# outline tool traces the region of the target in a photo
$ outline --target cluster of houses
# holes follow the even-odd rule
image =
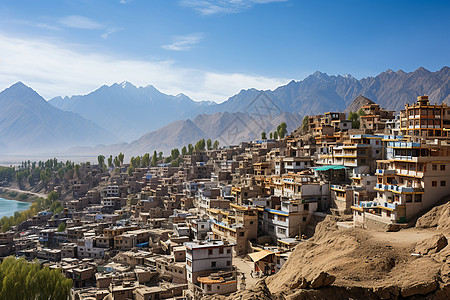
[[[422,96],[399,112],[387,111],[374,104],[363,105],[359,128],[353,128],[345,113],[331,112],[309,118],[306,124],[282,140],[258,140],[182,156],[184,161],[178,168],[165,163],[154,167],[136,168],[130,177],[126,165],[108,173],[96,172],[97,165],[88,166],[98,178],[96,187],[77,181],[76,199],[65,203],[63,212],[58,215],[42,212],[25,225],[0,235],[0,254],[4,256],[13,253],[17,256],[37,260],[51,268],[58,268],[75,283],[72,292],[74,299],[174,299],[199,299],[204,295],[229,294],[245,286],[246,271],[237,267],[234,260],[239,259],[251,266],[251,276],[269,276],[279,271],[294,247],[313,234],[315,226],[328,214],[353,216],[353,226],[394,230],[405,227],[410,220],[438,203],[442,197],[450,194],[450,107],[430,103],[427,96]],[[63,231],[57,231],[61,221],[67,225]]]

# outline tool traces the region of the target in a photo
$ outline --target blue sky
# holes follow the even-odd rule
[[[412,71],[422,66],[433,72],[450,63],[450,1],[378,0],[307,1],[295,0],[70,0],[0,0],[0,90],[19,80],[30,86],[47,98],[60,95],[85,94],[103,85],[127,80],[137,85],[152,85],[164,92],[172,94],[184,93],[196,100],[208,100],[223,101],[244,88],[272,89],[293,79],[300,80],[317,70],[331,74],[351,74],[357,78],[373,76],[387,69]]]

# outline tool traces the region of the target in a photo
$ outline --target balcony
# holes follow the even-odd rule
[[[394,203],[389,203],[386,202],[382,203],[378,203],[378,206],[381,207],[387,208],[395,210],[396,208],[396,204]]]
[[[377,183],[375,189],[382,191],[389,191],[397,193],[419,193],[423,192],[423,189],[421,188],[408,187],[395,185],[386,185]]]
[[[386,169],[388,170],[382,169],[376,169],[376,170],[375,174],[378,175],[394,175],[396,174],[396,170],[394,169]]]
[[[364,208],[375,208],[377,207],[377,203],[369,201],[364,201],[366,202],[360,202],[360,206]]]

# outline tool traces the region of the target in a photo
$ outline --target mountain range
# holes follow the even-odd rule
[[[125,141],[131,141],[138,138],[149,131],[157,129],[173,121],[187,118],[195,116],[201,107],[210,105],[212,102],[197,102],[182,94],[175,96],[167,95],[157,90],[154,86],[150,85],[143,87],[137,87],[127,81],[120,84],[114,84],[110,86],[105,85],[87,95],[67,97],[56,97],[49,100],[49,103],[60,109],[76,113],[87,119],[95,122],[100,126],[113,132],[120,138]]]
[[[18,82],[0,93],[0,154],[11,152],[16,154],[23,153],[23,154],[41,152],[48,152],[77,145],[96,145],[102,143],[118,142],[120,140],[108,131],[100,127],[93,122],[85,119],[78,115],[72,112],[66,112],[56,108],[51,105],[36,92],[22,83]]]
[[[298,113],[302,115],[314,115],[329,111],[344,111],[352,102],[355,98],[361,95],[377,103],[382,107],[391,110],[400,110],[404,108],[404,104],[414,102],[417,96],[428,95],[432,103],[443,102],[450,104],[450,67],[444,67],[439,71],[431,72],[422,67],[413,72],[407,73],[401,70],[396,72],[389,70],[381,73],[375,77],[369,77],[358,80],[350,75],[331,76],[318,71],[312,74],[301,81],[293,81],[272,91],[264,91],[265,95],[271,100],[277,110]],[[252,102],[262,92],[254,89],[244,90],[220,104],[204,108],[206,112],[227,111],[231,112],[248,110],[252,106]]]
[[[69,97],[56,97],[47,102],[35,92],[20,82],[0,93],[0,149],[10,151],[58,151],[72,147],[81,153],[104,150],[113,153],[118,149],[131,153],[149,152],[154,150],[163,151],[193,143],[202,138],[218,139],[221,145],[233,144],[245,140],[259,138],[262,131],[271,132],[282,122],[287,122],[289,132],[295,130],[300,124],[303,116],[319,114],[328,111],[348,111],[356,110],[359,103],[368,103],[372,100],[388,110],[401,110],[405,103],[411,103],[420,95],[428,95],[432,103],[450,103],[450,67],[444,67],[438,71],[431,72],[421,67],[413,72],[408,72],[387,70],[374,77],[368,77],[359,80],[350,75],[331,76],[321,72],[315,72],[301,81],[292,81],[274,90],[263,91],[255,89],[242,90],[221,104],[206,101],[197,102],[182,94],[174,96],[162,93],[152,86],[137,87],[128,82],[101,87],[89,94]]]

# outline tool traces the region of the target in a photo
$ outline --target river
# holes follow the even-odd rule
[[[15,200],[9,200],[1,198],[0,199],[0,219],[4,217],[5,216],[10,217],[8,216],[13,216],[16,211],[20,211],[27,210],[31,204],[31,203],[17,201]]]

